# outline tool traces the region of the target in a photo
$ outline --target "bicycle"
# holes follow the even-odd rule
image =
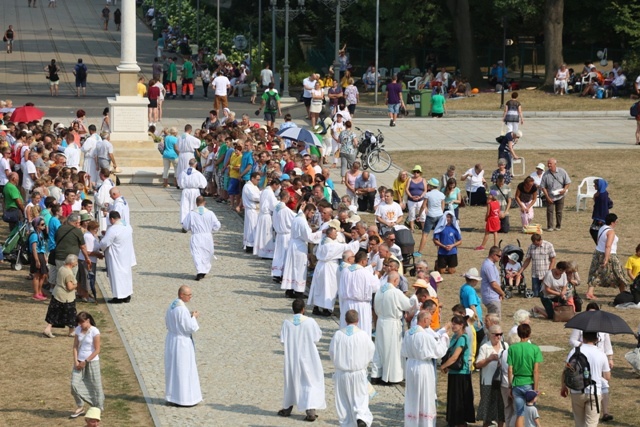
[[[392,161],[390,154],[383,148],[384,136],[378,128],[378,134],[376,135],[367,130],[363,131],[359,128],[355,127],[361,133],[360,135],[358,148],[363,169],[364,170],[370,168],[373,172],[380,173],[384,173],[391,167]]]

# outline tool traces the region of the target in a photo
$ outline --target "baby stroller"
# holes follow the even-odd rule
[[[21,270],[24,264],[29,264],[28,245],[28,223],[20,223],[20,224],[12,230],[2,246],[2,252],[4,259],[11,263],[11,268],[15,270]]]
[[[396,243],[400,248],[402,256],[402,263],[405,274],[408,272],[411,276],[415,276],[415,262],[413,254],[415,249],[415,241],[411,230],[404,226],[396,226],[394,229],[396,239]]]
[[[499,263],[500,267],[501,287],[505,293],[505,298],[512,298],[514,289],[508,283],[506,267],[509,261],[509,257],[512,253],[517,255],[517,261],[522,265],[525,253],[520,246],[520,243],[518,239],[518,245],[510,244],[505,246],[502,250],[502,255]],[[533,298],[533,290],[527,289],[525,277],[523,276],[517,288],[518,294],[524,294],[524,298]]]

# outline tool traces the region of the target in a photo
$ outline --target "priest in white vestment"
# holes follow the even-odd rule
[[[376,351],[373,360],[371,373],[372,385],[380,382],[393,383],[400,383],[404,377],[404,360],[400,354],[402,339],[402,322],[403,312],[412,308],[409,299],[397,287],[400,275],[396,272],[391,272],[388,277],[388,282],[382,286],[376,294],[374,305],[377,316],[375,345]]]
[[[114,211],[119,213],[122,223],[126,225],[131,226],[130,219],[130,211],[128,203],[125,198],[121,195],[119,187],[113,187],[109,192],[112,202],[109,206],[109,213]],[[107,228],[111,227],[111,222],[107,220]]]
[[[355,255],[353,264],[340,272],[339,294],[341,316],[340,321],[340,328],[346,327],[345,313],[352,309],[357,311],[359,315],[359,320],[358,327],[370,336],[372,331],[372,318],[371,303],[373,294],[377,292],[380,286],[379,278],[374,273],[372,268],[368,263],[367,253],[359,250]]]
[[[194,152],[199,149],[201,145],[201,141],[190,134],[192,130],[192,126],[188,124],[185,127],[185,132],[179,137],[177,142],[174,147],[174,149],[179,155],[175,172],[175,176],[179,177],[183,171],[189,167],[189,160],[195,158]]]
[[[316,244],[320,242],[322,235],[320,231],[313,233],[308,223],[315,213],[316,207],[312,204],[308,204],[303,207],[303,212],[298,213],[292,222],[290,243],[286,254],[281,289],[286,290],[285,294],[289,297],[302,297],[306,287],[308,260],[308,244],[312,242]]]
[[[203,174],[196,169],[197,163],[196,158],[189,159],[189,167],[182,171],[177,179],[178,185],[182,189],[180,208],[180,222],[182,225],[189,212],[196,208],[196,199],[200,194],[200,190],[206,188],[207,184],[207,181]],[[182,230],[185,230],[184,225]]]
[[[305,421],[314,421],[317,417],[316,410],[326,409],[324,375],[322,363],[316,345],[321,340],[322,332],[315,320],[304,315],[305,302],[301,299],[296,299],[292,304],[294,316],[284,321],[282,327],[280,337],[284,347],[284,391],[283,408],[278,412],[279,416],[287,417],[291,414],[294,404],[301,411],[306,411]]]
[[[276,233],[273,258],[272,262],[271,273],[274,281],[279,282],[282,280],[285,258],[290,242],[292,221],[295,217],[295,213],[285,204],[289,202],[291,195],[286,191],[281,191],[279,195],[280,202],[275,206],[272,217],[273,228]]]
[[[311,284],[307,305],[314,306],[313,313],[315,315],[331,316],[334,306],[338,291],[338,276],[339,262],[341,262],[343,253],[348,250],[354,252],[358,251],[359,247],[359,241],[353,241],[349,244],[339,243],[336,241],[338,233],[337,229],[333,227],[328,227],[325,231],[325,236],[316,248],[316,254],[317,262]]]
[[[260,211],[257,222],[253,250],[253,254],[261,258],[272,259],[274,255],[275,243],[272,225],[272,216],[274,209],[278,202],[275,194],[280,192],[281,186],[279,179],[274,178],[264,190],[262,190],[260,197]]]
[[[99,249],[104,251],[108,277],[111,288],[111,292],[113,297],[109,302],[113,304],[129,302],[133,291],[132,267],[136,265],[136,261],[133,244],[132,229],[129,225],[124,224],[118,211],[113,211],[109,213],[109,220],[111,225],[107,230],[105,236],[101,239]]]
[[[260,179],[260,173],[256,172],[251,174],[250,179],[244,186],[242,190],[242,203],[244,207],[244,222],[243,249],[247,252],[253,252],[255,237],[255,233],[258,219],[259,211],[260,190],[257,185]]]
[[[83,167],[82,169],[89,174],[91,183],[98,183],[99,177],[97,155],[97,147],[98,143],[101,139],[99,135],[96,132],[96,125],[89,125],[88,129],[90,136],[86,138],[81,147],[81,150],[84,156]]]
[[[111,204],[112,200],[110,196],[110,190],[115,187],[115,182],[111,179],[109,170],[105,168],[100,170],[100,180],[102,183],[94,194],[94,209],[96,214],[96,218],[100,225],[100,232],[102,233],[106,231],[107,227],[107,218],[109,206]]]
[[[211,270],[211,261],[214,256],[214,241],[212,236],[212,232],[216,232],[221,228],[221,224],[214,213],[205,207],[205,198],[199,195],[196,200],[197,207],[188,214],[183,222],[183,226],[187,231],[191,231],[192,235],[190,239],[190,248],[197,274],[195,280],[199,281],[205,277]]]
[[[336,408],[340,426],[347,427],[366,425],[370,427],[374,417],[369,409],[369,383],[367,375],[367,368],[372,359],[375,350],[375,346],[369,335],[357,327],[358,321],[358,311],[350,310],[344,315],[348,326],[337,331],[330,342],[329,355],[335,367],[335,372],[333,376]]]
[[[184,285],[179,288],[178,298],[173,301],[167,310],[165,317],[165,322],[167,330],[164,359],[165,365],[165,400],[170,403],[182,406],[193,406],[202,401],[202,397],[195,355],[195,349],[192,334],[199,329],[197,318],[200,314],[196,311],[190,313],[185,304],[191,300],[192,291],[188,286]]]
[[[430,329],[431,319],[431,312],[424,310],[417,313],[417,325],[410,328],[405,334],[401,349],[401,355],[406,358],[406,375],[404,423],[405,427],[435,427],[437,414],[436,397],[436,362],[446,354],[449,344],[449,338],[443,328],[441,333],[437,333]]]

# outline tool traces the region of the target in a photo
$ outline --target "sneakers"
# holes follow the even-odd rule
[[[546,231],[549,232],[553,232],[554,230],[554,228],[547,228]]]
[[[44,301],[48,299],[49,298],[45,297],[42,293],[34,295],[33,295],[32,299],[39,301]]]
[[[394,124],[393,120],[390,120],[390,122],[389,126],[393,127],[394,125]]]
[[[479,246],[474,249],[476,251],[481,251],[485,249],[485,247],[483,246]]]
[[[555,231],[561,231],[561,227],[557,227],[556,226]]]

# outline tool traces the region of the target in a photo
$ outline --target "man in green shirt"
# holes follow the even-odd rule
[[[509,365],[508,372],[509,387],[514,403],[514,407],[516,414],[516,427],[524,427],[524,411],[526,403],[525,396],[527,392],[532,390],[537,392],[539,384],[539,364],[543,362],[543,356],[538,346],[530,342],[531,328],[529,324],[520,324],[516,330],[521,341],[510,346],[508,350],[507,363]]]
[[[280,103],[280,98],[278,92],[274,88],[274,83],[270,82],[267,90],[266,90],[262,96],[261,105],[259,109],[260,110],[264,109],[264,119],[266,122],[267,127],[273,127],[275,123],[275,119],[276,113],[280,116],[282,116],[281,108]]]
[[[9,224],[10,230],[13,230],[23,218],[22,212],[24,212],[25,206],[20,191],[17,186],[19,181],[19,175],[15,172],[11,172],[8,177],[9,181],[5,185],[3,191],[5,208],[4,211],[3,220]]]
[[[171,94],[173,99],[175,99],[177,95],[177,69],[176,65],[177,57],[169,58],[168,77],[167,75],[168,83],[168,87],[166,87],[167,94]]]
[[[182,72],[182,96],[183,100],[188,92],[190,99],[193,99],[194,88],[193,79],[194,74],[193,69],[193,64],[189,58],[185,56],[185,61],[183,65]]]

